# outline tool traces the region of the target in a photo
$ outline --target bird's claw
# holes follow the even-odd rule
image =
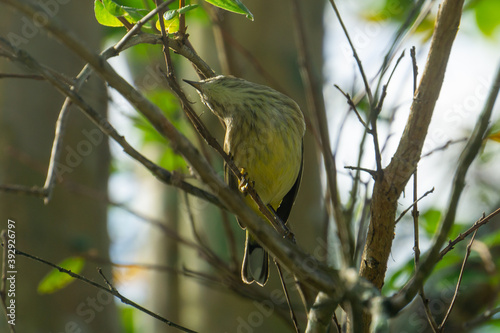
[[[248,173],[244,168],[240,168],[240,176],[238,188],[242,193],[246,194],[250,186],[254,185],[253,184],[248,178]]]

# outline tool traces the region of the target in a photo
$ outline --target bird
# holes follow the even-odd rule
[[[224,150],[232,159],[242,174],[240,180],[225,165],[225,181],[231,188],[238,189],[243,192],[241,179],[249,180],[265,205],[273,209],[283,222],[287,222],[301,182],[303,166],[303,140],[306,128],[303,114],[297,103],[291,98],[269,87],[231,76],[220,75],[199,81],[183,80],[196,89],[203,103],[221,120],[225,127]],[[241,273],[242,281],[248,284],[255,282],[261,286],[265,285],[269,276],[269,255],[256,240],[242,222],[238,219],[239,225],[246,230],[245,247]],[[257,205],[249,196],[244,196],[245,201],[257,214],[264,218]]]

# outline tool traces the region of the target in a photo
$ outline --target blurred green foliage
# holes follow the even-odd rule
[[[65,273],[61,272],[57,269],[52,269],[40,282],[37,289],[39,294],[48,294],[53,293],[65,287],[76,280],[69,275]],[[78,275],[83,269],[85,265],[85,259],[81,257],[76,256],[74,257],[70,257],[65,259],[57,265],[70,271]]]

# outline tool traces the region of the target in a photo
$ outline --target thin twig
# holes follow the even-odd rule
[[[372,135],[374,147],[376,164],[377,168],[377,177],[383,177],[382,162],[381,151],[378,138],[378,117],[381,112],[385,99],[387,95],[387,89],[395,71],[404,55],[404,50],[398,59],[386,83],[382,88],[382,92],[380,98],[375,107],[370,104],[370,113],[369,118],[371,126],[371,130],[370,134]]]
[[[449,241],[447,246],[440,251],[438,259],[439,261],[443,258],[445,254],[452,250],[457,244],[465,239],[469,235],[476,232],[479,228],[488,223],[494,217],[500,213],[500,207],[487,216],[483,216],[472,225],[469,229],[464,232],[459,234],[454,240]]]
[[[416,96],[412,103],[410,113],[397,148],[390,162],[384,169],[384,177],[380,181],[376,181],[373,188],[373,195],[371,219],[366,243],[361,264],[360,275],[379,288],[383,285],[394,237],[394,230],[398,199],[406,186],[418,163],[431,120],[434,109],[444,78],[445,70],[460,21],[462,10],[463,0],[445,0],[438,15],[425,70],[420,81]],[[412,289],[412,300],[419,288]]]
[[[426,192],[422,197],[417,199],[418,195],[418,169],[416,169],[413,176],[413,197],[414,203],[410,206],[413,206],[412,215],[413,219],[414,235],[414,270],[417,271],[419,267],[420,259],[419,234],[419,220],[418,201],[425,196],[430,193],[434,191],[434,188]],[[421,286],[419,293],[421,299],[423,303],[424,310],[429,323],[434,333],[438,333],[438,327],[433,315],[430,309],[429,305],[429,301],[425,295],[424,286]],[[400,218],[402,217],[407,210],[401,214]]]
[[[284,279],[282,270],[280,265],[276,259],[274,259],[274,262],[278,271],[278,272],[283,290],[287,303],[289,309],[290,317],[293,323],[296,333],[300,333],[300,330],[296,316],[292,306],[289,294]]]
[[[468,331],[469,330],[474,327],[480,326],[482,324],[490,320],[495,315],[499,313],[500,313],[500,307],[495,308],[487,310],[479,316],[474,319],[463,324],[463,328]]]
[[[496,216],[500,214],[500,207],[487,216],[483,216],[478,220],[467,230],[456,237],[453,241],[449,241],[448,245],[443,249],[440,252],[437,260],[439,261],[450,251],[454,248],[454,246],[463,240],[469,235],[476,232],[476,230],[488,223]],[[403,304],[410,301],[410,292],[415,284],[415,275],[404,288],[401,290],[396,295],[392,296],[387,304],[391,307],[391,311],[396,311]]]
[[[415,95],[417,88],[418,68],[416,57],[416,49],[414,45],[410,50],[410,54],[412,62],[413,76],[413,94]]]
[[[345,169],[360,171],[363,171],[368,173],[375,179],[377,175],[377,171],[375,170],[365,168],[361,167],[351,166],[344,166]]]
[[[434,333],[439,333],[439,330],[438,325],[435,320],[431,310],[430,309],[429,304],[429,300],[425,295],[423,287],[419,290],[419,295],[422,301],[424,310],[429,323]]]
[[[417,188],[418,182],[417,171],[416,169],[413,178],[414,182],[413,183],[413,208],[412,212],[414,231],[414,249],[413,247],[414,253],[415,269],[417,271],[420,257],[419,238],[419,219],[418,202],[421,198],[418,198],[418,186]],[[424,196],[430,192],[428,190]],[[433,188],[431,192],[435,189]]]
[[[4,73],[0,73],[0,79],[6,79],[4,78],[13,79],[11,78],[18,79],[22,79],[41,80],[45,80],[45,78],[44,77],[40,75],[24,74],[14,74]]]
[[[433,149],[426,153],[421,156],[421,159],[427,157],[432,154],[438,151],[441,151],[447,149],[450,145],[464,142],[468,140],[469,139],[465,137],[460,139],[454,140],[449,140],[444,144],[443,145]]]
[[[182,36],[184,36],[186,31],[185,19],[185,15],[181,13],[179,15],[179,34]],[[183,8],[185,5],[185,0],[179,0],[179,9]]]
[[[399,293],[395,295],[393,300],[398,308],[405,306],[411,295],[414,295],[421,285],[423,280],[432,270],[438,261],[442,258],[441,253],[444,253],[441,249],[455,220],[456,213],[461,195],[465,186],[465,178],[470,167],[481,149],[484,136],[487,131],[494,105],[500,90],[500,63],[485,104],[482,111],[477,120],[472,134],[467,143],[459,159],[453,182],[450,198],[446,212],[439,226],[439,230],[434,238],[428,254],[419,269],[414,275],[412,279]]]
[[[127,304],[166,324],[167,325],[178,329],[185,332],[196,333],[196,332],[173,322],[143,307],[120,294],[115,288],[108,288],[85,277],[79,274],[73,272],[46,260],[32,255],[28,253],[16,249],[16,254],[26,257],[30,259],[44,264],[56,269],[60,272],[68,275],[83,282],[106,292],[118,298],[122,303]]]
[[[297,0],[292,0],[292,8],[295,22],[294,26],[295,30],[301,77],[306,90],[306,96],[311,114],[315,117],[316,126],[318,126],[324,165],[327,176],[327,184],[331,202],[333,209],[334,220],[337,225],[337,232],[339,236],[342,250],[342,256],[343,262],[346,266],[350,266],[353,260],[354,244],[354,238],[352,234],[352,229],[349,224],[344,215],[337,182],[337,170],[335,158],[332,152],[330,141],[330,137],[324,102],[324,98],[322,94],[321,86],[317,79],[313,74],[312,61],[309,54],[308,40],[305,34],[305,26],[300,8],[300,2]]]
[[[59,113],[55,128],[55,133],[48,167],[46,181],[44,185],[44,189],[46,190],[46,195],[44,199],[44,203],[48,204],[52,196],[54,186],[56,182],[57,172],[57,165],[60,159],[61,154],[63,150],[63,138],[70,112],[71,99],[66,98],[62,107]],[[76,92],[80,88],[84,81],[85,80],[78,80],[82,78],[81,72],[77,78],[77,79],[77,83],[71,88]]]
[[[188,192],[193,195],[200,197],[222,208],[225,208],[215,196],[175,177],[167,170],[155,164],[137,151],[127,142],[123,136],[119,134],[107,120],[82,99],[80,95],[68,86],[61,82],[28,54],[25,52],[14,47],[5,40],[0,37],[0,44],[12,50],[12,59],[20,62],[31,69],[41,74],[61,92],[66,96],[71,99],[71,102],[79,106],[84,113],[101,131],[114,139],[124,150],[128,155],[139,162],[144,166],[158,178],[167,184],[172,185]],[[31,188],[22,186],[10,185],[0,186],[0,190],[8,192],[25,193],[40,196],[46,196],[48,190],[37,188]]]
[[[432,8],[434,0],[429,1],[427,0],[416,0],[413,7],[409,10],[405,20],[400,26],[394,37],[391,39],[392,43],[389,48],[385,56],[384,55],[384,60],[379,71],[383,74],[379,76],[382,78],[387,69],[389,64],[396,53],[396,50],[402,45],[404,40],[419,27],[420,24],[430,12]],[[425,2],[428,2],[426,8],[422,10],[422,8]],[[419,15],[416,17],[414,16]]]
[[[340,91],[342,95],[346,98],[347,102],[347,103],[355,113],[355,114],[360,122],[369,134],[371,131],[371,130],[363,119],[358,111],[356,106],[352,100],[351,96],[347,93],[344,92],[339,86],[335,84],[335,88]]]
[[[409,206],[408,208],[404,210],[396,220],[395,223],[398,223],[410,209],[415,206],[417,202],[421,200],[428,195],[434,192],[435,188],[434,187],[430,190],[429,190],[426,192]]]
[[[360,59],[348,33],[334,0],[329,0],[332,6],[338,20],[347,39],[357,64],[364,83],[366,93],[367,93],[369,104],[372,105],[373,103],[373,96],[366,76]]]
[[[475,230],[468,245],[467,244],[466,252],[462,265],[458,279],[453,297],[447,312],[440,325],[439,326],[440,333],[443,329],[447,321],[455,303],[463,276],[465,270],[465,266],[471,252],[471,248],[475,238],[477,231],[478,230]]]
[[[43,188],[36,186],[32,186],[16,185],[3,184],[1,185],[0,186],[0,191],[2,192],[14,194],[18,194],[29,195],[42,198],[46,197],[47,193],[47,191]]]

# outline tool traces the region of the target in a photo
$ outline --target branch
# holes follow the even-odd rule
[[[315,118],[319,131],[322,152],[325,170],[327,175],[327,182],[333,209],[333,214],[342,248],[342,256],[344,265],[349,266],[352,264],[354,248],[354,238],[350,227],[344,215],[338,189],[337,178],[337,170],[335,158],[332,152],[328,125],[321,86],[313,74],[312,63],[308,53],[308,48],[307,39],[304,33],[305,29],[298,0],[292,0],[292,8],[296,23],[294,24],[298,48],[298,60],[303,83],[307,90],[306,96],[310,111]]]
[[[456,212],[461,194],[465,184],[465,177],[471,164],[481,149],[483,138],[487,130],[493,108],[500,89],[500,66],[499,66],[485,105],[476,123],[474,130],[465,147],[459,159],[455,175],[453,181],[452,189],[446,213],[440,224],[438,233],[434,238],[431,247],[421,265],[407,285],[391,300],[392,305],[397,309],[404,307],[413,297],[425,279],[430,273],[441,257],[440,250],[446,239],[450,230],[454,224]],[[497,215],[498,210],[493,213]]]
[[[60,114],[56,127],[56,131],[46,182],[44,188],[13,185],[4,185],[0,186],[0,190],[7,192],[28,194],[43,197],[47,201],[53,188],[57,174],[56,168],[61,148],[62,133],[65,120],[61,119],[67,114],[68,106],[73,103],[80,107],[83,112],[101,131],[115,140],[124,150],[127,154],[147,168],[152,174],[165,183],[178,188],[188,193],[210,202],[221,208],[226,209],[224,206],[214,195],[192,185],[176,177],[169,171],[157,165],[135,150],[113,127],[103,116],[96,111],[77,94],[75,86],[69,87],[52,75],[51,72],[37,62],[27,53],[14,47],[0,37],[0,45],[5,50],[11,52],[10,58],[21,63],[30,69],[39,73],[48,81],[67,97]],[[87,79],[90,74],[86,66],[80,74],[78,82],[82,82]]]
[[[373,191],[371,220],[360,269],[361,276],[374,283],[377,288],[381,288],[383,284],[389,255],[392,247],[392,241],[394,237],[395,216],[397,208],[397,201],[417,165],[437,98],[441,88],[447,63],[453,42],[460,22],[463,0],[445,0],[439,12],[426,66],[412,104],[410,114],[403,134],[396,152],[390,163],[383,171],[383,176],[376,180]]]
[[[454,294],[452,300],[450,304],[447,312],[440,325],[439,326],[439,331],[442,331],[446,322],[447,321],[455,303],[459,290],[465,268],[466,263],[469,257],[471,252],[471,248],[475,238],[477,231],[478,230],[476,230],[473,235],[468,245],[467,244],[466,252],[462,265],[458,279]]]
[[[420,276],[422,270],[419,268],[410,281],[396,294],[386,299],[386,304],[387,308],[392,315],[396,314],[414,298],[414,289],[416,288],[420,289],[422,283],[420,280],[417,285],[416,279],[422,280],[425,278]],[[452,241],[442,250],[439,253],[437,261],[441,260],[444,256],[447,253],[453,249],[455,245],[462,241],[469,235],[476,232],[476,230],[491,221],[492,218],[500,214],[500,207],[487,216],[483,216],[478,220],[466,231],[458,236]]]
[[[487,216],[484,216],[484,213],[482,218],[478,220],[466,231],[462,233],[458,236],[452,241],[449,241],[448,245],[442,250],[440,251],[439,256],[439,261],[443,258],[445,254],[452,250],[459,242],[463,241],[466,237],[472,233],[474,233],[481,227],[489,222],[494,217],[499,214],[500,214],[500,208],[499,208]]]
[[[162,17],[162,13],[158,13],[163,10],[170,4],[175,0],[171,0],[163,3],[159,5],[144,16],[141,20],[137,21],[133,27],[129,30],[113,48],[117,54],[124,49],[126,45],[130,38],[139,33],[141,28],[157,14],[159,14],[159,20],[160,24],[163,22]]]
[[[412,203],[407,209],[405,209],[395,221],[396,225],[404,216],[412,207],[416,206],[417,203],[428,195],[434,192],[434,187],[430,190],[429,190],[426,192]]]
[[[365,88],[366,93],[368,97],[369,105],[373,107],[373,96],[365,73],[359,57],[346,28],[341,17],[334,0],[330,0],[330,2],[344,33],[347,39],[353,53],[353,57],[355,58],[359,70],[362,77]]]
[[[143,307],[120,294],[115,288],[108,288],[87,278],[83,276],[66,269],[51,262],[16,249],[15,251],[17,255],[25,256],[30,259],[44,264],[56,269],[60,272],[68,275],[83,282],[106,292],[120,299],[122,303],[127,304],[168,325],[169,326],[176,328],[182,331],[187,332],[196,333],[196,332],[173,322]],[[107,284],[109,282],[106,280]]]
[[[91,51],[75,38],[67,32],[66,28],[61,25],[55,19],[47,22],[44,28],[63,44],[92,66],[97,73],[112,87],[125,97],[141,114],[145,116],[161,135],[169,141],[174,151],[182,155],[188,161],[204,183],[208,185],[218,196],[223,205],[230,211],[239,216],[245,225],[252,230],[255,237],[280,263],[299,277],[307,284],[336,297],[349,296],[354,298],[360,296],[345,289],[343,279],[338,271],[327,268],[324,265],[302,251],[298,247],[283,239],[247,205],[236,191],[230,189],[218,176],[206,160],[183,134],[179,132],[165,117],[161,110],[147,99],[124,79],[116,73],[112,67],[101,57]],[[37,13],[37,6],[28,4],[22,0],[0,0],[31,17]],[[361,287],[369,290],[371,286],[364,285]]]
[[[500,313],[500,307],[495,308],[487,310],[481,315],[474,319],[463,324],[463,328],[467,330],[469,330],[482,324],[492,319],[492,317],[498,313]]]
[[[21,74],[16,74],[0,73],[0,79],[4,79],[6,78],[10,79],[14,78],[21,79],[40,80],[44,80],[44,78],[43,77],[39,75]]]

